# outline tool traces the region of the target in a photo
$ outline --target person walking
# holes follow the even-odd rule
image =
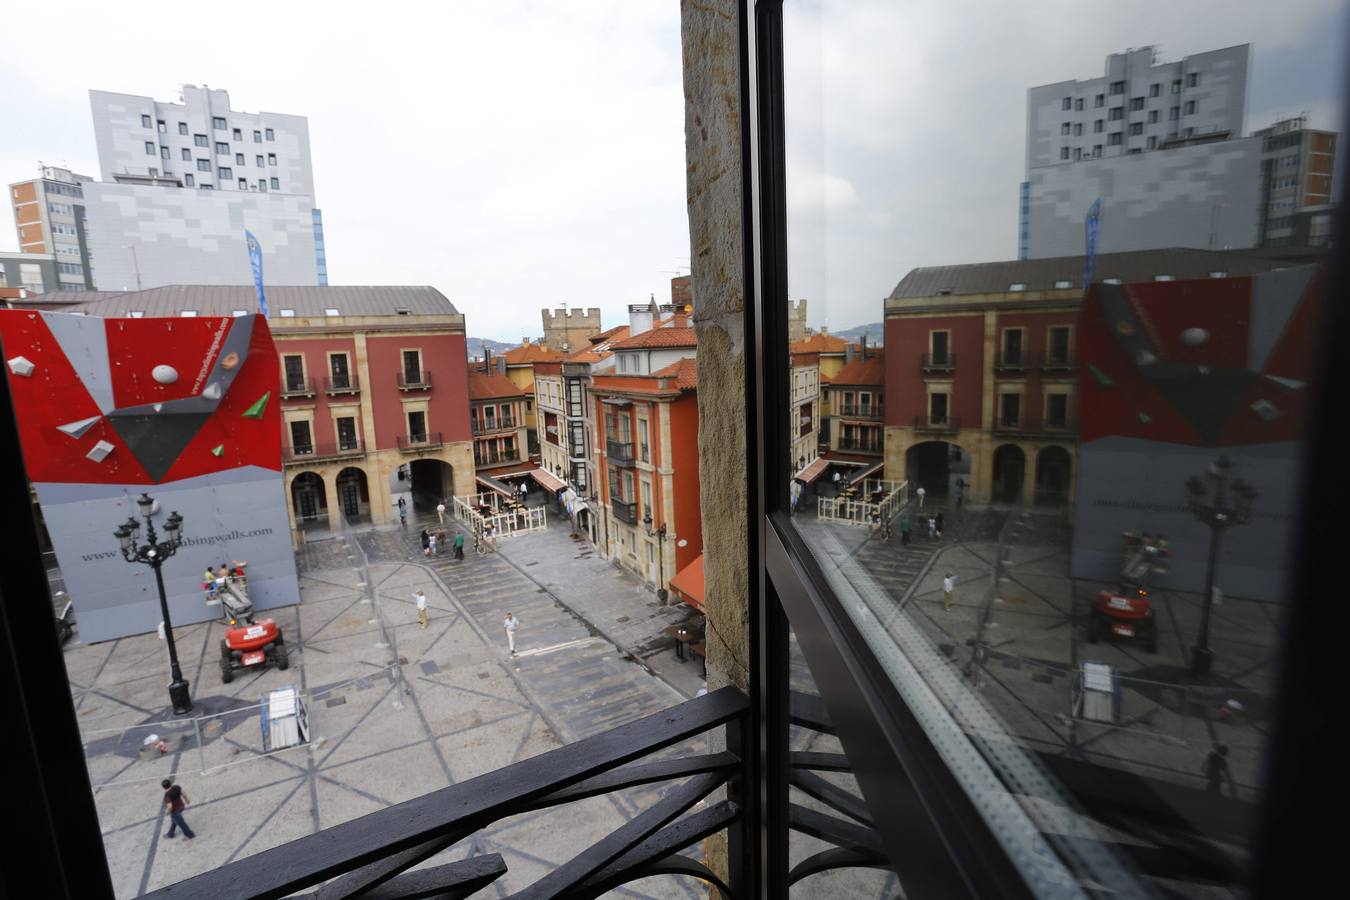
[[[1226,779],[1232,798],[1237,799],[1237,789],[1227,760],[1228,748],[1224,743],[1216,742],[1207,756],[1203,769],[1206,779],[1206,793],[1220,795],[1222,783]]]
[[[166,838],[174,838],[176,830],[181,829],[185,837],[190,840],[195,838],[195,834],[186,823],[182,814],[186,805],[191,802],[180,786],[175,784],[171,778],[166,778],[161,781],[161,786],[165,791],[162,802],[163,806],[169,815],[171,822]]]
[[[419,626],[425,630],[428,626],[427,599],[425,593],[419,589],[412,594],[417,606]]]
[[[446,546],[446,534],[443,528],[439,528],[435,534],[436,540],[437,555],[440,555],[444,553]]]
[[[837,470],[833,472],[832,479],[833,486],[835,495],[837,496],[840,490],[840,485],[841,477],[840,472]]]
[[[516,656],[515,641],[515,636],[519,621],[510,611],[505,616],[503,623],[507,638],[510,655]]]
[[[424,556],[430,556],[430,536],[428,531],[424,527],[421,531],[419,540]]]
[[[930,515],[927,519],[927,523],[928,535],[930,539],[934,539],[937,535],[936,520],[934,516]]]
[[[522,504],[526,503],[528,496],[528,487],[526,481],[522,481],[519,488],[520,500]]]
[[[444,523],[444,516],[446,511],[446,507],[443,501],[437,504],[436,511],[440,525]]]
[[[455,536],[453,544],[454,558],[462,561],[464,558],[463,546],[464,548],[464,536],[462,532],[458,532]]]
[[[437,537],[436,533],[432,532],[428,534],[428,556],[435,556],[437,553]]]
[[[907,515],[901,517],[900,524],[901,542],[904,547],[910,545],[911,539],[911,524]]]
[[[952,573],[947,572],[943,580],[943,595],[944,609],[949,611],[952,605],[954,589],[956,578]]]
[[[926,490],[921,484],[917,489],[916,494],[919,509],[923,509],[926,495]]]
[[[938,511],[935,516],[936,532],[937,537],[941,540],[944,530],[944,519],[942,511]]]

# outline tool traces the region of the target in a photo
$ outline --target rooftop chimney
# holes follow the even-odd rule
[[[496,358],[497,369],[500,375],[505,375],[507,370],[507,365],[504,355]]]
[[[855,345],[847,342],[845,350],[845,361],[846,365],[852,362],[855,356]]]

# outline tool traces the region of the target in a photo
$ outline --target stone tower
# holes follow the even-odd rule
[[[794,303],[789,299],[788,339],[790,343],[805,340],[808,335],[806,326],[807,308],[807,301],[804,297]]]
[[[541,342],[546,348],[564,352],[574,352],[590,346],[589,338],[601,332],[601,312],[599,308],[589,308],[584,310],[560,308],[554,311],[542,309],[543,338]]]

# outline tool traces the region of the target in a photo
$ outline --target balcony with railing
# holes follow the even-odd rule
[[[1078,430],[1076,421],[1072,417],[1038,418],[1025,416],[1013,417],[999,416],[992,431],[996,434],[1051,436],[1075,436]]]
[[[537,755],[206,871],[153,893],[154,897],[282,897],[322,884],[320,891],[304,895],[328,897],[467,897],[487,888],[509,871],[502,854],[471,851],[466,858],[407,871],[500,822],[572,804],[571,813],[585,817],[585,801],[633,788],[665,785],[660,797],[569,859],[552,867],[517,897],[599,897],[644,877],[690,876],[716,886],[724,897],[743,896],[735,866],[729,886],[700,860],[680,853],[723,831],[732,847],[740,847],[745,808],[742,783],[743,759],[731,750],[702,752],[691,748],[725,727],[725,747],[748,746],[749,701],[737,688],[724,688]],[[726,785],[725,797],[713,796]]]
[[[1073,373],[1077,367],[1075,355],[1072,350],[1062,352],[1048,351],[1041,356],[1040,363],[1040,370],[1046,374],[1068,375]]]
[[[803,419],[799,421],[798,437],[804,437],[810,434],[813,429],[813,421],[810,419]]]
[[[474,418],[472,422],[472,430],[475,435],[517,429],[521,423],[513,417],[504,417],[499,419],[481,420]]]
[[[1004,350],[996,353],[994,369],[996,373],[1012,375],[1024,374],[1029,369],[1029,354],[1022,350],[1012,351]]]
[[[954,353],[935,354],[925,353],[921,355],[921,371],[926,374],[937,373],[946,373],[954,371],[956,364],[956,357]]]
[[[637,506],[636,501],[630,502],[626,502],[616,499],[611,499],[611,506],[614,516],[618,519],[631,525],[636,525],[638,521],[636,512]]]
[[[333,442],[312,442],[305,444],[294,444],[283,448],[283,456],[285,464],[310,464],[318,461],[362,456],[365,452],[359,439],[352,439]]]
[[[429,432],[409,435],[398,435],[397,440],[398,447],[401,451],[412,452],[438,448],[443,445],[442,432]]]
[[[521,462],[522,458],[520,452],[515,450],[507,452],[498,451],[480,452],[475,452],[475,465],[481,467],[487,467]]]
[[[960,418],[949,416],[919,415],[914,418],[914,427],[917,431],[935,433],[954,433],[960,430]]]
[[[845,403],[841,405],[840,415],[855,418],[881,419],[884,414],[884,405],[879,403],[863,404],[853,404]]]
[[[606,439],[606,454],[610,462],[617,465],[631,465],[634,461],[634,444],[630,441],[620,441],[613,439]]]
[[[329,396],[351,395],[360,394],[359,379],[353,375],[345,376],[329,376],[324,378],[324,392]]]
[[[283,377],[283,383],[281,393],[282,398],[309,398],[315,396],[314,379],[288,375]]]
[[[878,434],[877,436],[855,437],[840,437],[837,448],[843,451],[867,453],[882,453],[884,449],[884,441]]]
[[[415,391],[432,389],[432,374],[429,370],[414,371],[401,370],[398,374],[398,387],[400,391]]]

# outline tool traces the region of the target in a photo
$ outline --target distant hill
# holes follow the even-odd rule
[[[467,337],[466,342],[466,351],[469,359],[481,359],[483,354],[484,346],[495,356],[500,354],[518,345],[516,344],[472,337]]]
[[[852,343],[859,343],[865,334],[869,346],[882,346],[884,335],[884,322],[878,322],[854,327],[850,329],[837,331],[831,330],[831,333]]]

